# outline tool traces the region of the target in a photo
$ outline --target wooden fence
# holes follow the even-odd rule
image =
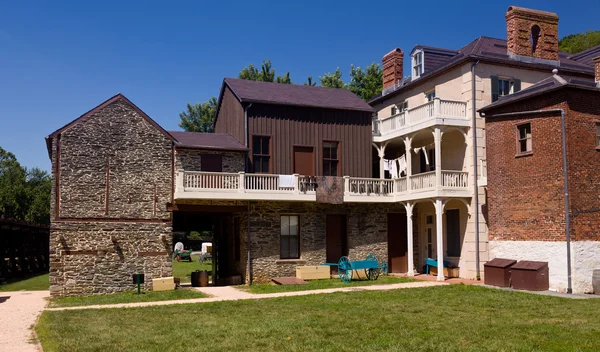
[[[0,218],[0,281],[17,279],[34,275],[46,273],[49,271],[49,226],[28,223]]]

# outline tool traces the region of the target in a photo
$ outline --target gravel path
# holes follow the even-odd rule
[[[400,289],[409,288],[427,287],[443,285],[448,285],[447,283],[439,282],[435,282],[419,281],[419,282],[379,285],[361,286],[314,290],[288,292],[265,294],[253,294],[229,286],[196,288],[197,290],[212,296],[207,298],[177,300],[149,302],[101,305],[83,306],[55,308],[48,308],[47,311],[90,309],[121,308],[157,306],[167,305],[199,303],[240,300],[273,298],[278,297],[299,296],[315,294],[325,294],[337,292],[367,291]]]
[[[47,304],[46,297],[49,297],[49,291],[19,291],[15,292],[0,292],[0,351],[23,352],[37,352],[42,350],[38,343],[31,343],[33,335],[31,328],[36,322],[41,312]]]

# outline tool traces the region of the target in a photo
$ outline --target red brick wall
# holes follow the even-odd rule
[[[524,240],[565,241],[563,165],[561,123],[560,112],[516,117],[486,118],[488,181],[488,225],[491,240]],[[487,114],[520,111],[563,108],[566,114],[567,151],[570,194],[571,232],[572,240],[600,240],[600,151],[596,147],[595,121],[600,121],[600,93],[578,89],[565,89],[557,92],[515,103]],[[533,155],[516,158],[516,125],[527,121],[531,122],[532,132]]]
[[[570,89],[567,93],[569,108],[567,115],[567,146],[570,205],[572,224],[571,236],[575,240],[600,240],[600,151],[596,146],[596,122],[600,122],[600,92]]]
[[[403,57],[404,55],[402,49],[396,48],[387,54],[383,56],[382,60],[383,74],[383,89],[392,86],[397,83],[397,81],[403,79]]]
[[[505,14],[507,25],[507,42],[508,52],[518,55],[558,61],[558,16],[553,13],[510,6]],[[540,29],[539,36],[535,52],[532,52],[531,34],[533,25],[537,25]]]

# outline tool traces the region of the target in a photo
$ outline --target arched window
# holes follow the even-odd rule
[[[535,53],[538,42],[540,35],[541,28],[537,25],[533,25],[531,29],[531,35],[532,53],[533,54]]]

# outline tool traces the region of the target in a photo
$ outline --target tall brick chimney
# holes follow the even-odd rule
[[[403,60],[404,52],[399,48],[397,48],[383,56],[382,60],[383,74],[383,89],[390,87],[397,83],[398,81],[403,79]]]
[[[546,60],[559,61],[558,36],[558,16],[554,13],[524,8],[512,6],[510,6],[505,14],[507,26],[507,41],[508,55],[512,58],[518,59],[523,58],[534,58]]]
[[[600,87],[600,56],[595,58],[594,59],[595,78],[595,81],[598,87]]]

